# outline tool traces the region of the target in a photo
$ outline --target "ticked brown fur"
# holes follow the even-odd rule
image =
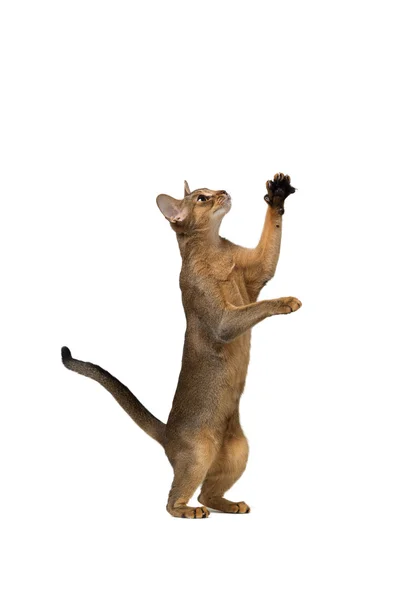
[[[110,391],[121,405],[140,426],[163,446],[174,471],[174,477],[167,505],[170,514],[177,517],[204,518],[209,516],[208,508],[231,513],[246,513],[251,510],[246,503],[227,500],[224,495],[243,473],[248,459],[248,444],[239,422],[239,401],[244,388],[249,360],[251,327],[267,317],[296,311],[302,304],[294,297],[257,301],[261,289],[274,275],[279,256],[285,198],[294,191],[289,176],[279,173],[268,183],[265,199],[269,205],[260,241],[254,249],[243,248],[219,236],[219,229],[223,216],[230,210],[231,198],[224,190],[214,191],[204,188],[191,192],[186,182],[184,200],[178,200],[166,195],[157,196],[157,204],[176,234],[182,259],[180,284],[187,323],[180,376],[168,421],[165,425],[153,416],[122,383],[98,366],[73,359],[68,349],[63,347],[63,361],[66,367],[97,380]],[[189,507],[188,502],[200,485],[201,489],[199,497],[202,507]]]

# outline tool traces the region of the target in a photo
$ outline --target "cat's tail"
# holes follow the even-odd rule
[[[147,410],[136,397],[132,394],[128,388],[112,375],[99,366],[91,363],[78,360],[73,358],[68,347],[63,347],[61,351],[62,361],[65,367],[80,374],[95,380],[101,384],[106,390],[110,392],[120,405],[137,424],[150,436],[157,441],[164,447],[165,433],[165,424],[160,421]]]

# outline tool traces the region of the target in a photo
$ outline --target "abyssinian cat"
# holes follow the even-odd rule
[[[167,504],[167,511],[175,517],[204,518],[209,516],[209,508],[228,513],[248,513],[251,508],[244,502],[230,501],[223,496],[244,472],[248,457],[248,443],[239,422],[239,401],[244,388],[249,359],[251,327],[267,317],[294,312],[300,308],[301,302],[293,297],[256,301],[261,289],[274,275],[279,256],[285,197],[294,192],[289,176],[278,172],[273,180],[267,181],[267,193],[264,198],[269,205],[260,241],[253,250],[236,245],[219,235],[221,221],[231,207],[231,198],[225,190],[214,191],[204,188],[191,192],[186,181],[182,201],[163,194],[157,197],[158,206],[176,234],[182,261],[180,284],[187,323],[180,376],[168,421],[164,424],[151,414],[125,386],[109,373],[96,365],[74,359],[66,346],[62,350],[62,361],[67,368],[97,381],[106,388],[139,426],[163,446],[174,471],[174,477]],[[199,500],[203,506],[191,507],[187,503],[201,484]]]

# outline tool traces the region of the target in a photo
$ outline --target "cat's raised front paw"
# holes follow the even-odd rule
[[[294,187],[291,184],[291,180],[289,175],[285,175],[282,173],[276,173],[273,180],[268,180],[266,183],[268,193],[264,197],[265,201],[273,208],[277,210],[279,214],[284,214],[284,201],[288,196],[296,191]]]
[[[288,297],[286,298],[282,298],[282,303],[284,311],[283,310],[284,314],[286,314],[297,311],[302,305],[302,303],[297,298],[293,297]]]

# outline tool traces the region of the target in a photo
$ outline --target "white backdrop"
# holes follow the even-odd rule
[[[1,535],[3,599],[78,599],[183,598],[356,599],[399,599],[400,527],[398,337],[398,145],[398,35],[393,2],[154,2],[18,2],[3,2],[0,17],[1,77],[2,320],[1,331]],[[247,471],[227,497],[250,503],[252,514],[240,516],[213,513],[210,519],[196,522],[171,518],[164,509],[173,473],[160,447],[142,432],[99,385],[62,368],[60,346],[69,345],[74,356],[100,364],[123,381],[162,421],[167,418],[179,372],[185,324],[178,283],[180,258],[175,237],[154,203],[159,192],[182,197],[184,178],[193,187],[227,188],[234,204],[220,232],[237,243],[251,246],[257,242],[265,215],[265,181],[277,171],[289,173],[298,192],[287,200],[281,257],[276,276],[263,292],[263,299],[294,294],[304,303],[298,314],[268,319],[253,330],[251,366],[240,412],[251,450]]]

